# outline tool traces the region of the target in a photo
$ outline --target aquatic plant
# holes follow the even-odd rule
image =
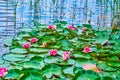
[[[94,80],[118,80],[120,79],[119,74],[120,76],[120,59],[119,61],[120,55],[120,44],[119,38],[120,39],[119,33],[120,35],[120,30],[102,30],[100,31],[92,29],[92,26],[88,24],[84,24],[79,26],[73,26],[78,30],[72,30],[66,27],[68,26],[66,22],[64,21],[55,21],[54,24],[56,26],[56,30],[50,29],[49,30],[48,25],[37,23],[36,26],[32,27],[33,28],[27,27],[21,28],[19,33],[14,36],[13,38],[7,39],[5,41],[5,46],[9,46],[9,52],[3,55],[0,59],[0,68],[4,67],[8,69],[7,73],[4,77],[0,78],[4,80],[6,79],[27,80],[48,80],[61,79],[80,80],[87,80],[85,79]],[[34,38],[38,40],[36,41],[35,42],[35,43],[29,41]],[[30,46],[24,47],[22,46],[27,43],[30,43]],[[86,27],[86,31],[83,34],[82,29]]]

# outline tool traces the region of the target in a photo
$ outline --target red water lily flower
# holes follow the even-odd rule
[[[49,29],[56,30],[56,26],[50,25],[48,25],[48,27]]]
[[[35,43],[39,40],[36,38],[32,38],[31,37],[30,42]]]
[[[57,50],[56,49],[52,49],[49,51],[49,55],[54,56],[58,55],[57,54]]]
[[[67,51],[63,53],[62,58],[64,60],[66,60],[70,58],[70,52]]]
[[[4,77],[6,75],[8,71],[8,69],[6,68],[0,68],[0,78]]]
[[[87,53],[91,52],[91,48],[89,47],[85,47],[83,51],[83,52]]]
[[[24,45],[23,43],[23,48],[27,48],[25,49],[30,48],[31,44],[29,43],[25,43]]]
[[[71,25],[70,26],[69,24],[68,29],[75,30],[76,30],[76,27],[75,27]]]

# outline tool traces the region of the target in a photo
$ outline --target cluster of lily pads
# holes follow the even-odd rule
[[[41,24],[37,22],[35,22],[35,26],[31,27],[25,27],[20,29],[19,28],[20,32],[16,34],[13,38],[11,38],[4,40],[5,44],[5,46],[9,47],[9,52],[3,55],[0,59],[0,76],[1,80],[118,80],[120,79],[119,74],[120,76],[120,59],[119,61],[120,55],[120,30],[115,29],[98,30],[93,29],[91,25],[87,24],[84,24],[79,26],[69,25],[64,21],[55,21],[54,25],[49,25]]]

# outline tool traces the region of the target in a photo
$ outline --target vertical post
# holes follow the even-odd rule
[[[86,11],[85,20],[85,24],[87,22],[87,18],[88,10],[88,0],[86,0],[86,8],[85,6]]]
[[[16,11],[17,5],[17,1],[15,1],[14,8],[14,35],[16,31]]]
[[[8,24],[8,0],[6,2],[6,7],[7,5],[6,10],[6,29],[7,31]],[[6,31],[6,37],[8,34]]]

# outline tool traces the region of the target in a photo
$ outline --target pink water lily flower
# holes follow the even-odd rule
[[[50,25],[48,25],[48,27],[49,29],[56,30],[56,26]]]
[[[77,30],[76,27],[75,27],[71,25],[70,26],[69,24],[68,29],[75,30]]]
[[[58,55],[57,54],[57,50],[56,49],[52,49],[49,51],[49,55],[54,56]]]
[[[8,72],[7,68],[0,68],[0,78],[4,77],[7,73]]]
[[[64,60],[66,60],[70,58],[70,52],[67,51],[63,53],[62,58]]]
[[[85,47],[83,51],[83,52],[88,53],[92,51],[90,47]]]
[[[100,73],[103,71],[94,64],[92,64],[88,63],[90,64],[85,64],[81,67],[85,70],[91,70],[95,72]]]
[[[82,32],[85,32],[87,29],[88,28],[82,28]]]
[[[30,42],[35,43],[39,40],[36,38],[32,38],[31,37]]]
[[[27,48],[25,49],[30,48],[31,44],[29,43],[25,43],[24,45],[23,43],[23,48]]]
[[[97,65],[92,64],[88,63],[90,64],[85,64],[81,67],[85,70],[91,70],[97,67],[95,66]]]

